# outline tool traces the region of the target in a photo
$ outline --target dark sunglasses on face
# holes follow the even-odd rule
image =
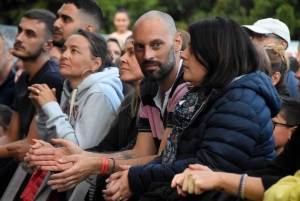
[[[284,126],[288,128],[291,128],[295,126],[293,125],[291,125],[277,122],[273,121],[272,120],[273,126],[273,131],[278,123],[278,125],[280,125]]]
[[[258,40],[263,40],[267,38],[268,37],[270,37],[278,39],[282,39],[282,38],[274,34],[270,33],[263,34],[252,32],[248,34],[251,36],[249,37],[254,38]]]

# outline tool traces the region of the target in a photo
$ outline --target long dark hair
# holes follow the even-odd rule
[[[200,20],[193,23],[189,26],[189,31],[191,38],[191,47],[195,57],[199,63],[200,63],[206,68],[208,72],[201,86],[205,93],[209,93],[213,88],[221,88],[229,84],[235,77],[256,71],[262,62],[246,31],[238,24],[232,20],[225,19],[221,17],[215,17],[217,18],[212,18]]]

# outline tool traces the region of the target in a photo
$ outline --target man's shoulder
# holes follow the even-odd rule
[[[33,82],[40,83],[47,82],[45,83],[52,82],[56,82],[58,81],[62,83],[64,79],[63,79],[59,73],[59,67],[58,63],[54,60],[50,59],[52,60],[50,60],[44,64],[44,65],[40,70],[40,71],[36,73],[36,74],[32,80]]]
[[[47,73],[55,73],[59,74],[59,66],[58,62],[52,59],[48,60],[50,61],[47,61],[41,69],[42,72]]]

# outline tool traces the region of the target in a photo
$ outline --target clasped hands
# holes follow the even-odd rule
[[[47,84],[35,84],[27,88],[30,92],[29,97],[35,106],[35,107],[40,108],[44,105],[49,102],[57,101],[56,96],[55,98],[56,89],[54,88],[50,89]]]
[[[189,165],[189,168],[185,169],[183,173],[175,175],[170,186],[174,188],[177,187],[177,191],[179,195],[187,196],[186,195],[188,194],[186,193],[199,195],[205,191],[212,190],[221,190],[220,186],[218,185],[219,183],[219,178],[216,172],[214,172],[206,166],[200,165],[201,164],[198,164],[194,165]]]
[[[60,145],[61,147],[55,148],[50,144],[41,140],[35,140],[35,143],[31,148],[24,159],[24,161],[28,162],[28,166],[37,170],[51,171],[55,172],[62,171],[62,172],[51,175],[51,180],[47,182],[51,187],[52,190],[57,190],[60,192],[68,190],[74,187],[79,183],[88,177],[94,170],[92,165],[86,165],[89,164],[93,164],[93,158],[82,155],[83,150],[79,147],[73,143],[66,140],[60,139],[52,139],[52,143]]]
[[[103,196],[106,201],[113,201],[117,200],[126,201],[132,196],[132,193],[129,186],[128,175],[129,170],[130,166],[126,165],[120,165],[119,167],[120,171],[113,174],[106,180],[107,186],[107,190],[103,190]]]

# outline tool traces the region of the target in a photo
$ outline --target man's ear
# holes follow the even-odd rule
[[[93,62],[91,70],[94,71],[96,71],[99,67],[100,69],[100,67],[102,64],[102,59],[99,57],[97,57]]]
[[[95,26],[91,24],[89,24],[85,26],[85,29],[90,32],[92,33],[95,32]]]
[[[275,86],[279,81],[281,77],[281,73],[279,72],[275,72],[271,77],[273,85]]]
[[[297,126],[293,126],[295,127],[290,128],[290,131],[288,139],[290,140],[291,136],[296,129],[297,129]]]
[[[179,52],[181,50],[182,44],[182,34],[181,33],[177,33],[176,35],[175,33],[174,40],[174,46],[175,52]]]
[[[52,49],[53,45],[53,40],[47,40],[44,45],[44,51],[50,51]]]

